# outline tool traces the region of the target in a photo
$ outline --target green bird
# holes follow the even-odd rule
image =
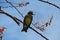
[[[29,28],[31,23],[32,23],[33,18],[33,14],[34,15],[32,11],[29,11],[25,17],[24,18],[23,23],[23,27],[22,31],[23,31],[27,32],[28,28]]]

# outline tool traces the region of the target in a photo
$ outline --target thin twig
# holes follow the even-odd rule
[[[59,9],[60,9],[60,7],[54,4],[47,1],[41,0],[37,0],[48,4],[49,4]]]
[[[16,17],[12,16],[11,15],[7,13],[2,10],[0,10],[0,14],[4,14],[8,16],[14,20],[18,25],[20,24],[19,20],[16,19]]]
[[[10,2],[6,0],[4,0],[17,10],[19,14],[23,17],[23,16],[19,10]]]
[[[10,8],[8,7],[13,8],[12,6],[4,6],[6,7],[1,6],[1,8]],[[18,7],[20,6],[16,6],[14,7]]]
[[[30,27],[29,28],[31,29],[42,37],[47,40],[49,40],[47,38],[40,33],[35,30],[34,28]],[[12,16],[9,14],[4,12],[0,12],[2,14],[4,14],[8,16],[13,19],[14,19],[13,16]],[[23,24],[23,23],[20,19],[16,18],[18,20]]]
[[[5,4],[7,2],[0,2],[0,4],[4,4],[3,3]],[[13,4],[17,4],[19,3],[11,2]]]
[[[41,36],[42,37],[47,40],[49,40],[47,38],[37,31],[31,27],[29,28],[31,29]]]

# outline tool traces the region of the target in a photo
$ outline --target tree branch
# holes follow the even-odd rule
[[[0,10],[0,14],[4,14],[8,16],[14,20],[18,25],[20,24],[19,20],[16,19],[16,17],[12,16],[11,15],[7,13],[2,10]]]
[[[23,17],[23,16],[19,10],[10,2],[6,0],[4,0],[17,10],[19,14]]]
[[[29,28],[38,34],[45,39],[48,40],[47,38],[40,33],[35,30],[35,29],[31,27]],[[8,16],[14,20],[16,22],[13,16],[9,14],[4,12],[0,12],[2,14],[4,14]],[[15,17],[15,18],[23,24],[23,22],[19,19]]]
[[[42,37],[47,40],[50,40],[48,39],[40,33],[31,27],[29,28],[31,29],[41,36]]]
[[[54,4],[47,1],[41,0],[37,0],[45,3],[46,3],[55,7],[59,9],[60,9],[60,7]]]

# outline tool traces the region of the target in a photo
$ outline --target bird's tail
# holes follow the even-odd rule
[[[21,32],[25,31],[23,32],[27,32],[27,30],[25,26],[21,31]]]

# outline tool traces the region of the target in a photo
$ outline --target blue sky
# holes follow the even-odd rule
[[[32,0],[34,1],[30,0],[8,0],[11,2],[18,2],[16,3],[21,2],[30,2],[30,4],[26,6],[22,7],[18,7],[19,11],[23,14],[24,17],[30,9],[31,10],[35,13],[33,14],[36,14],[33,19],[33,23],[36,23],[34,22],[39,21],[39,23],[42,23],[41,21],[43,21],[43,24],[45,22],[49,20],[50,16],[53,15],[53,20],[50,26],[46,27],[44,32],[39,31],[41,30],[36,30],[38,31],[48,38],[50,40],[60,40],[59,36],[60,38],[60,30],[59,32],[60,28],[60,9],[58,9],[55,7],[45,3],[37,1],[38,0]],[[19,27],[11,18],[10,18],[5,15],[1,14],[0,15],[0,26],[5,26],[8,28],[4,31],[3,36],[3,40],[44,40],[44,38],[43,38],[30,29],[29,28],[27,33],[23,32],[21,32],[21,31],[23,27],[24,26],[22,25],[21,23]],[[23,21],[23,19],[19,14],[14,8],[3,8],[1,9],[8,13],[14,16],[15,16]],[[59,6],[60,6],[60,1],[58,0],[48,0],[48,1],[53,3]],[[0,6],[9,6],[9,4],[7,3],[5,4],[0,4]],[[5,2],[5,0],[0,0],[0,2]],[[31,26],[33,27],[32,24]],[[38,19],[40,20],[37,20]]]

